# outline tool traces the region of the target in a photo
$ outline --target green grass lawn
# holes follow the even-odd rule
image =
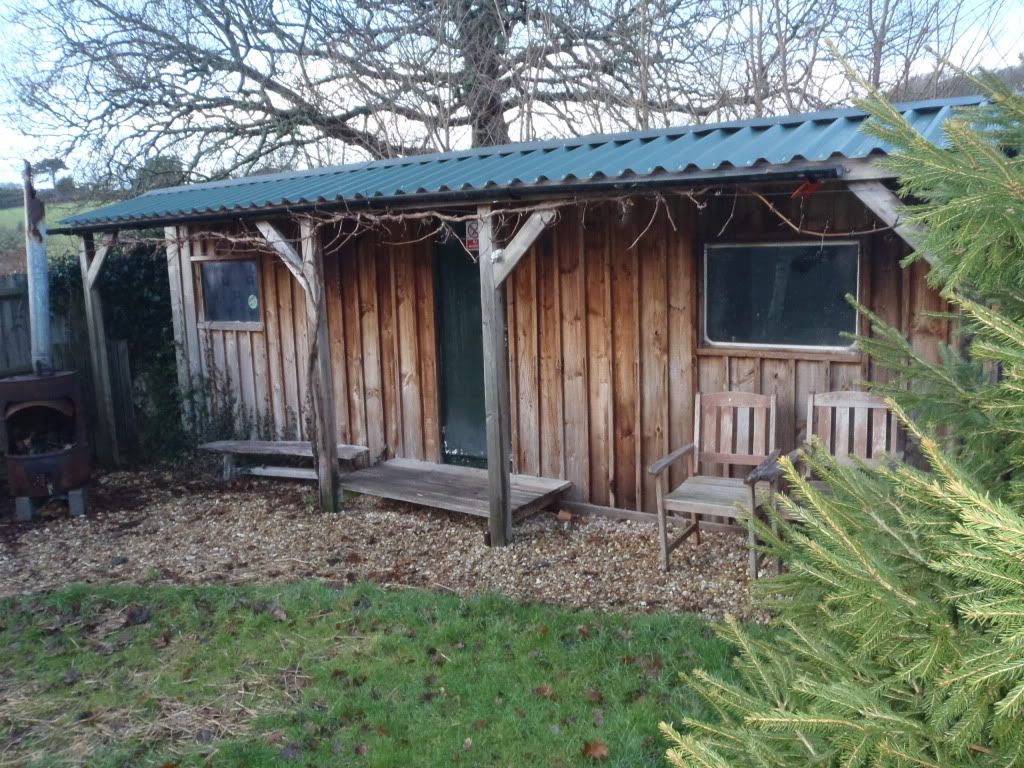
[[[87,586],[0,601],[0,764],[43,766],[348,766],[570,766],[599,764],[610,766],[663,765],[658,722],[702,710],[696,696],[679,681],[678,672],[699,666],[728,674],[730,650],[697,616],[598,614],[516,603],[496,596],[468,599],[413,590],[388,591],[362,584],[339,591],[317,583],[256,588]]]
[[[12,249],[24,251],[23,207],[0,209],[0,252]],[[94,202],[72,202],[68,203],[58,203],[46,206],[46,223],[52,229],[62,218],[98,207],[101,204]],[[78,253],[77,237],[63,235],[51,235],[48,239],[48,253],[52,257]]]

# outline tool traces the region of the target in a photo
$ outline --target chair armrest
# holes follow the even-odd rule
[[[684,456],[692,452],[695,448],[695,443],[690,443],[681,447],[652,463],[648,468],[648,473],[653,476],[658,476],[674,463]]]
[[[764,461],[752,470],[744,480],[745,484],[752,485],[761,482],[777,483],[782,475],[782,468],[779,462],[780,456],[779,451],[774,451],[766,457]],[[785,457],[795,464],[800,456],[800,448],[788,452]]]
[[[778,451],[773,451],[743,479],[747,485],[754,485],[759,482],[766,482],[775,483],[781,475],[781,467],[779,463],[779,455]]]

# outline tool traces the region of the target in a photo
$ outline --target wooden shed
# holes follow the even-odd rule
[[[336,482],[334,443],[366,447],[371,467],[340,479],[341,486],[373,491],[376,483],[411,484],[455,498],[460,477],[477,477],[478,510],[490,516],[492,542],[506,541],[517,497],[526,489],[557,488],[567,504],[609,514],[643,517],[655,508],[654,487],[646,465],[692,437],[695,393],[731,390],[777,394],[776,445],[785,451],[802,439],[808,393],[850,388],[880,376],[847,334],[871,333],[846,300],[848,293],[904,332],[918,350],[933,358],[950,334],[948,324],[929,315],[945,305],[926,282],[927,262],[900,268],[914,233],[902,223],[894,179],[877,161],[889,148],[860,130],[868,116],[856,109],[485,148],[163,189],[63,221],[57,229],[82,235],[82,265],[91,308],[100,306],[93,285],[113,233],[160,227],[165,233],[182,388],[216,377],[231,389],[253,439],[310,440],[310,424],[326,424],[334,439],[318,439],[322,485]],[[947,99],[902,105],[905,117],[929,139],[941,142],[941,126],[957,107],[977,99]],[[93,332],[97,354],[104,353],[101,327]],[[532,477],[559,482],[534,488]]]

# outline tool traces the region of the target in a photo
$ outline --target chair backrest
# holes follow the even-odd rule
[[[869,464],[878,464],[885,455],[900,455],[899,445],[898,422],[883,398],[873,394],[855,391],[838,391],[808,395],[807,436],[817,436],[830,453],[841,461],[852,461],[858,459]]]
[[[694,434],[695,449],[692,461],[692,474],[700,474],[702,465],[715,464],[727,467],[732,465],[757,466],[775,449],[776,417],[776,396],[742,392],[718,392],[696,394]]]

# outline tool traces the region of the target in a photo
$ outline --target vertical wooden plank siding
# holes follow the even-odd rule
[[[305,411],[305,405],[300,398],[298,371],[299,363],[295,328],[297,323],[303,325],[299,312],[301,308],[292,304],[294,278],[284,266],[274,261],[274,270],[276,285],[278,326],[276,331],[280,344],[282,373],[284,396],[284,434],[291,439],[301,439],[303,415]]]
[[[401,418],[398,379],[398,361],[396,351],[396,337],[394,315],[394,271],[393,267],[396,247],[386,249],[372,260],[377,272],[378,307],[379,317],[382,381],[382,400],[385,432],[384,443],[387,456],[402,455],[400,422]]]
[[[416,280],[417,331],[419,339],[421,412],[423,421],[422,429],[425,460],[441,462],[440,419],[438,391],[437,346],[437,334],[435,322],[434,269],[433,245],[429,240],[418,243],[414,257]],[[413,332],[403,328],[403,332]]]
[[[855,353],[827,354],[771,349],[708,349],[699,344],[703,244],[755,237],[762,242],[788,237],[772,218],[745,199],[728,199],[699,212],[686,200],[669,201],[652,221],[653,202],[641,201],[631,207],[601,202],[561,211],[557,224],[540,236],[507,280],[511,391],[516,395],[512,426],[513,462],[519,472],[570,479],[577,499],[627,509],[654,510],[655,494],[644,467],[663,453],[693,439],[694,393],[733,389],[778,395],[777,447],[788,451],[804,437],[808,393],[859,387],[866,370],[871,378],[884,377]],[[368,446],[374,459],[400,456],[440,461],[439,411],[433,243],[412,227],[394,226],[390,232],[371,232],[352,239],[326,237],[325,261],[327,301],[339,440]],[[304,433],[305,325],[294,279],[274,255],[258,254],[261,271],[262,330],[217,331],[200,327],[201,287],[190,255],[211,252],[213,240],[179,226],[177,262],[168,266],[174,304],[181,316],[180,345],[188,376],[203,376],[207,356],[231,377],[237,398],[279,437]],[[862,239],[862,301],[910,336],[914,348],[931,357],[948,337],[948,324],[926,315],[945,306],[924,281],[927,265],[899,268],[906,249],[891,235],[880,234]],[[835,201],[821,198],[806,207],[805,227],[820,227],[824,219],[862,229],[872,223],[856,210],[840,212]],[[703,424],[708,433],[745,444],[763,427],[741,417],[734,424]],[[681,462],[670,477],[676,483],[686,474]]]
[[[612,411],[612,376],[611,319],[609,309],[610,285],[607,231],[604,221],[592,212],[584,218],[583,237],[583,260],[586,264],[585,275],[586,312],[584,320],[586,336],[586,351],[588,391],[587,396],[589,431],[589,500],[599,505],[613,505],[610,490],[612,486],[614,433]]]
[[[345,348],[346,336],[344,330],[339,258],[324,258],[324,278],[325,310],[328,315],[329,338],[331,349],[334,413],[339,442],[351,443],[349,424],[347,389],[347,370]]]
[[[421,391],[420,341],[416,325],[417,319],[417,285],[415,269],[415,253],[411,246],[405,245],[394,254],[394,285],[396,301],[396,342],[398,349],[399,391],[402,444],[402,455],[409,458],[424,459],[423,423]]]
[[[359,281],[357,250],[354,244],[350,244],[344,253],[338,255],[341,278],[340,288],[345,341],[346,343],[345,358],[348,386],[347,396],[350,415],[350,440],[356,445],[368,445],[364,367],[362,348],[362,306]],[[333,254],[325,254],[325,259],[332,260]]]
[[[539,426],[540,448],[540,475],[560,478],[565,476],[563,445],[564,432],[561,325],[561,285],[554,240],[557,229],[540,235],[535,253],[538,271],[539,363],[539,391],[540,413]]]
[[[281,348],[279,314],[277,298],[277,257],[265,254],[261,260],[261,273],[263,316],[267,354],[267,366],[263,375],[268,383],[267,387],[270,393],[271,422],[273,426],[275,438],[283,438],[287,431],[287,423],[285,407],[285,390],[283,364]]]
[[[697,340],[696,256],[694,250],[695,224],[695,209],[686,203],[677,203],[672,211],[679,231],[668,236],[668,256],[666,268],[668,273],[668,347],[669,362],[668,397],[669,404],[668,443],[672,449],[693,441],[693,413],[696,366],[695,355]],[[685,478],[686,468],[683,462],[677,462],[670,470],[670,481],[676,485]]]
[[[573,483],[568,496],[584,501],[590,497],[590,451],[585,319],[586,306],[585,283],[585,261],[582,255],[582,234],[577,210],[568,212],[566,225],[558,229],[557,255],[558,263],[557,284],[561,294],[560,309],[561,347],[563,351],[563,397],[564,421],[563,438],[565,469],[565,477]]]
[[[666,245],[666,227],[655,227],[634,247],[640,258],[639,290],[640,360],[639,379],[641,451],[639,465],[643,505],[649,509],[655,509],[655,478],[646,472],[646,467],[671,450],[668,444],[669,426],[668,350],[669,330],[669,284]],[[641,220],[647,222],[653,212],[645,210]]]
[[[541,475],[541,446],[539,376],[539,308],[537,278],[537,253],[536,245],[522,259],[509,278],[508,301],[514,303],[515,311],[514,324],[509,327],[510,336],[515,336],[515,356],[510,359],[510,376],[514,379],[517,398],[516,420],[513,424],[515,443],[518,449],[516,460],[519,473]]]
[[[363,357],[367,431],[366,439],[371,461],[386,457],[386,442],[381,359],[382,355],[380,337],[380,306],[373,243],[362,237],[357,243],[357,264],[360,298],[360,321],[362,334]]]

